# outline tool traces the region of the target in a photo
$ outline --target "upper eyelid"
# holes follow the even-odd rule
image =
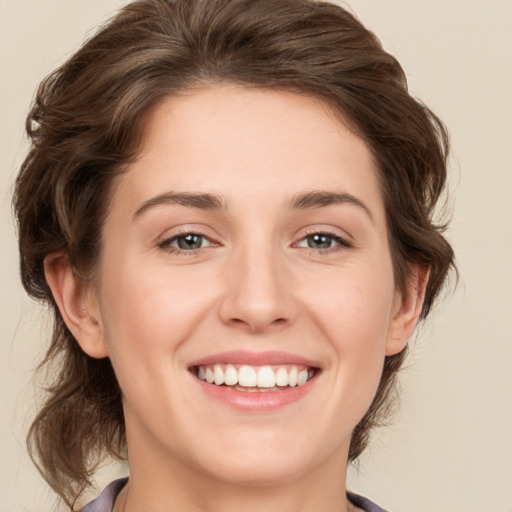
[[[303,241],[307,238],[316,234],[324,235],[329,237],[338,242],[338,245],[348,249],[354,246],[353,242],[346,237],[327,232],[323,232],[317,231],[304,236],[297,240],[293,245],[297,245]],[[323,249],[315,249],[308,247],[307,249],[318,251],[325,251],[330,249],[334,249],[337,247],[335,246]]]
[[[183,227],[176,227],[167,229],[161,234],[156,238],[160,242],[166,241],[174,239],[191,234],[202,236],[209,239],[210,241],[214,241],[219,238],[212,233],[210,229],[202,228],[203,227],[197,228],[191,226],[187,226]]]
[[[186,237],[188,235],[196,235],[208,240],[210,246],[217,246],[220,244],[215,239],[208,235],[197,231],[185,231],[183,232],[177,233],[170,236],[164,236],[158,243],[159,246],[168,245],[173,242],[182,237]],[[195,249],[198,250],[200,249]]]
[[[321,234],[329,236],[343,240],[352,245],[356,244],[354,238],[351,234],[344,230],[333,228],[326,227],[324,228],[316,226],[309,226],[304,229],[303,227],[304,231],[300,230],[297,236],[297,242],[309,236],[317,234]]]
[[[200,228],[196,228],[192,226],[185,226],[187,227],[178,228],[178,231],[168,234],[165,233],[172,230],[172,228],[168,230],[158,237],[157,242],[158,245],[162,245],[183,236],[193,234],[201,236],[205,238],[214,246],[224,245],[220,240],[221,237],[211,233],[211,229]],[[293,246],[308,237],[317,234],[326,235],[339,240],[346,245],[354,246],[355,244],[353,237],[345,231],[341,234],[339,229],[329,228],[324,228],[316,226],[308,226],[299,230],[291,244]]]
[[[198,254],[202,251],[210,249],[213,247],[217,247],[221,244],[218,243],[210,237],[197,231],[192,231],[188,230],[183,232],[174,234],[173,236],[164,237],[158,241],[156,247],[160,250],[164,251],[170,254],[181,255],[187,255],[192,256]],[[181,237],[184,237],[191,234],[195,234],[209,241],[205,247],[183,249],[173,243]]]

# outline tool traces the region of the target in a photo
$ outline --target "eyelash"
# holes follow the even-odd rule
[[[295,245],[308,239],[316,235],[324,236],[330,239],[338,244],[327,248],[318,248],[316,249],[309,247],[306,248],[308,249],[316,254],[321,254],[319,255],[327,254],[341,250],[345,249],[349,249],[353,247],[353,243],[342,237],[338,235],[331,232],[325,231],[319,231],[313,230],[302,237],[299,241],[294,244]]]
[[[207,247],[219,245],[214,241],[207,235],[203,233],[196,231],[190,231],[186,230],[188,231],[183,231],[176,234],[170,238],[164,240],[158,244],[158,247],[172,254],[182,255],[194,255],[203,249],[206,247],[201,247],[196,249],[187,250],[172,246],[172,243],[188,236],[193,235],[209,241],[209,245]]]
[[[181,255],[194,255],[207,247],[220,245],[214,241],[207,235],[203,233],[195,231],[183,231],[159,243],[158,247],[172,254]],[[306,234],[297,242],[292,245],[295,247],[300,247],[298,244],[316,235],[326,237],[337,243],[337,245],[326,248],[321,248],[303,247],[306,249],[320,255],[331,253],[340,250],[352,248],[353,244],[346,239],[336,234],[324,231],[312,231]],[[205,247],[201,247],[188,250],[173,246],[170,244],[191,235],[206,239],[210,244]]]

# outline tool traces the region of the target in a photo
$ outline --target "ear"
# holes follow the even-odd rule
[[[410,273],[406,291],[403,293],[397,291],[394,299],[392,318],[388,334],[386,345],[386,356],[394,355],[402,351],[405,347],[416,326],[421,313],[430,271],[429,267],[418,264],[412,264],[410,267]]]
[[[44,262],[45,277],[65,323],[84,352],[93,358],[102,358],[108,356],[100,313],[96,298],[80,281],[75,274],[67,254],[60,252],[47,255]]]

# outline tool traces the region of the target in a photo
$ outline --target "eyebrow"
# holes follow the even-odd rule
[[[220,196],[208,193],[199,193],[189,192],[185,193],[171,192],[167,192],[147,200],[142,203],[133,216],[138,217],[150,209],[162,205],[176,204],[184,206],[208,210],[218,210],[225,209],[226,205]]]
[[[289,205],[290,209],[307,209],[320,208],[337,204],[352,204],[362,209],[368,216],[373,223],[374,219],[370,209],[358,198],[346,192],[320,191],[311,191],[296,195],[292,199]]]
[[[176,204],[183,206],[209,210],[222,210],[226,209],[226,204],[220,195],[208,193],[200,193],[188,192],[184,193],[174,192],[167,192],[144,201],[134,214],[134,217],[138,217],[150,209],[161,205]],[[350,204],[355,205],[362,209],[373,222],[373,216],[369,208],[358,198],[348,193],[344,192],[320,191],[311,191],[295,195],[289,203],[289,209],[302,209],[300,210],[319,208],[337,204]]]

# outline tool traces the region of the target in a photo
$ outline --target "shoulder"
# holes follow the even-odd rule
[[[126,478],[121,478],[110,483],[97,498],[86,505],[80,512],[111,512],[116,498],[119,493],[125,485],[128,479]]]
[[[357,507],[361,508],[365,512],[388,512],[379,506],[368,499],[362,496],[349,492],[347,494],[348,499]]]
[[[121,478],[110,483],[97,498],[86,505],[80,512],[111,512],[116,498],[128,480],[127,478]],[[388,512],[366,498],[350,492],[348,492],[347,495],[350,501],[365,512]]]

